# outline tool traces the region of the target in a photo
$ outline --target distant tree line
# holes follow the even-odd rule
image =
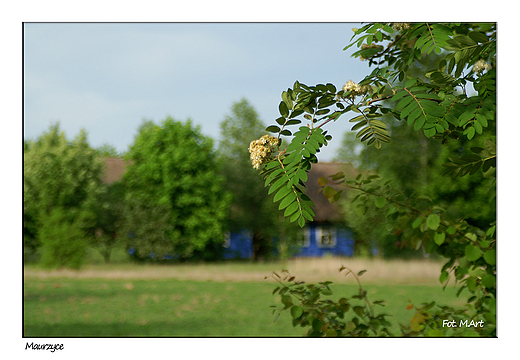
[[[82,130],[71,142],[57,123],[52,125],[35,140],[24,140],[24,192],[23,239],[25,260],[38,260],[43,266],[79,268],[83,264],[88,247],[97,249],[106,262],[110,262],[111,253],[116,246],[122,247],[138,260],[161,261],[221,260],[226,232],[247,229],[253,233],[254,258],[258,260],[272,257],[274,247],[273,237],[286,238],[294,228],[283,222],[276,228],[265,226],[270,222],[279,223],[277,213],[262,183],[249,166],[248,143],[263,133],[264,126],[247,100],[243,99],[233,104],[231,113],[221,124],[221,140],[218,147],[189,120],[181,122],[168,117],[159,124],[145,120],[139,128],[133,143],[125,154],[120,154],[109,143],[95,149],[89,145],[86,132]],[[122,180],[109,184],[102,181],[106,157],[118,157],[126,160],[127,167]],[[223,168],[232,161],[236,166]],[[280,254],[285,254],[283,245]]]

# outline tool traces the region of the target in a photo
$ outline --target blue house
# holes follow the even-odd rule
[[[294,255],[297,257],[321,257],[325,255],[346,256],[354,256],[355,252],[355,241],[353,232],[346,226],[345,219],[340,207],[335,203],[331,204],[323,195],[318,184],[318,178],[333,175],[341,171],[348,177],[357,177],[357,172],[351,164],[339,163],[318,163],[312,165],[311,169],[308,174],[308,180],[306,183],[306,193],[311,199],[315,205],[314,211],[315,215],[314,220],[306,225],[298,245],[300,246],[299,251]]]
[[[354,256],[354,252],[355,244],[353,234],[348,228],[339,226],[318,224],[311,223],[303,229],[303,234],[300,241],[298,242],[299,250],[293,255],[296,257],[321,257],[326,255],[345,256]]]
[[[306,192],[316,206],[313,210],[315,214],[314,221],[309,223],[302,229],[302,233],[297,242],[298,247],[294,254],[295,257],[321,257],[326,255],[343,256],[355,256],[355,245],[354,234],[346,225],[340,207],[336,204],[331,204],[323,195],[318,184],[318,178],[332,175],[342,171],[349,177],[357,177],[357,172],[351,164],[337,163],[319,163],[313,165],[308,174],[308,180],[306,184]],[[244,231],[239,233],[228,233],[224,244],[225,252],[224,258],[229,259],[239,258],[244,259],[253,258],[253,244],[251,234]]]
[[[224,259],[249,259],[253,257],[253,247],[252,234],[247,231],[241,231],[243,232],[235,233],[227,232],[226,235],[225,241],[223,245],[224,249],[224,253],[223,255]]]
[[[353,232],[346,226],[344,217],[341,212],[341,208],[336,204],[331,204],[323,195],[318,184],[318,178],[332,175],[342,171],[349,178],[355,178],[359,172],[350,164],[340,163],[318,163],[311,166],[306,184],[306,193],[317,206],[313,209],[315,213],[314,221],[306,224],[298,241],[298,248],[293,256],[300,257],[320,257],[325,255],[354,256],[355,242]],[[225,259],[251,259],[253,255],[253,247],[252,234],[247,231],[227,233],[222,254]],[[109,184],[121,179],[128,165],[123,159],[113,158],[104,159],[106,167],[103,180]]]

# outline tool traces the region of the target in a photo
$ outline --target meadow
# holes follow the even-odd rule
[[[266,275],[286,269],[304,282],[334,281],[332,299],[357,294],[357,287],[353,279],[338,272],[340,266],[345,265],[355,271],[368,270],[361,278],[371,300],[385,299],[386,305],[381,311],[392,315],[393,333],[399,335],[399,323],[408,324],[414,313],[406,309],[409,298],[416,305],[435,300],[447,305],[462,306],[465,302],[464,297],[456,298],[456,287],[448,286],[444,291],[438,280],[441,263],[433,261],[391,261],[344,258],[324,258],[320,259],[296,259],[283,263],[226,262],[213,264],[141,265],[121,262],[108,265],[93,263],[80,270],[45,270],[30,265],[24,267],[24,336],[30,337],[304,337],[305,329],[292,327],[289,314],[284,314],[276,322],[269,305],[280,305],[279,298],[271,294],[277,283]]]

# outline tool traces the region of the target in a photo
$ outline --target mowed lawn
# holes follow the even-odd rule
[[[288,312],[275,321],[270,305],[280,304],[278,297],[271,294],[277,284],[271,279],[264,280],[269,268],[277,269],[277,265],[262,264],[234,265],[164,266],[92,266],[87,269],[74,272],[62,271],[45,271],[26,267],[24,277],[24,336],[29,337],[281,337],[304,336],[305,329],[292,327]],[[455,297],[456,289],[450,286],[445,290],[431,279],[409,283],[397,280],[394,284],[375,278],[364,286],[371,300],[384,299],[387,306],[378,310],[395,316],[389,319],[394,325],[394,333],[399,336],[398,323],[408,324],[414,313],[405,309],[411,299],[415,305],[434,300],[446,305],[461,306],[465,299]],[[357,294],[357,287],[351,281],[333,285],[334,294],[329,298],[334,299]],[[310,276],[313,272],[310,266],[306,266]],[[333,276],[321,280],[334,280]],[[292,264],[297,268],[302,264]]]

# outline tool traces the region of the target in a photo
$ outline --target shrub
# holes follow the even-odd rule
[[[49,268],[56,268],[67,267],[76,269],[80,268],[84,261],[88,244],[77,220],[71,221],[69,216],[63,209],[58,207],[53,209],[49,215],[42,215],[43,222],[39,232],[41,244],[41,257],[40,262],[42,266]]]

